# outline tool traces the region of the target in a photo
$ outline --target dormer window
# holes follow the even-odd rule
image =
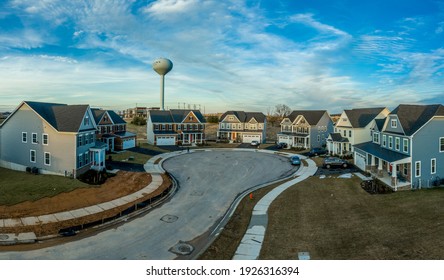
[[[87,114],[84,119],[84,124],[85,126],[89,125],[89,117]]]
[[[396,119],[392,119],[391,122],[391,128],[397,128],[397,120]]]
[[[193,121],[193,116],[189,116],[189,121]]]
[[[232,117],[231,115],[229,118],[229,121],[233,121],[234,119],[233,115]]]

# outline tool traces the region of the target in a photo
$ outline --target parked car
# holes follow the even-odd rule
[[[282,149],[287,148],[287,143],[282,142],[278,142],[280,143],[277,143],[276,147],[279,149]]]
[[[332,167],[338,167],[347,168],[349,165],[348,161],[335,157],[328,157],[326,158],[325,158],[323,163],[323,167],[328,169]]]
[[[255,140],[254,140],[249,144],[252,146],[259,146],[260,145],[259,141]]]
[[[294,165],[301,165],[301,161],[299,156],[295,155],[296,156],[292,156],[290,159],[291,164]]]
[[[323,155],[327,153],[327,151],[325,149],[321,148],[313,148],[306,154],[310,157],[314,156]]]

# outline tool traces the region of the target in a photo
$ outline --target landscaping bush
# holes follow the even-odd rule
[[[115,175],[111,174],[110,174],[105,171],[96,171],[91,169],[84,173],[85,174],[80,175],[78,179],[83,182],[92,185],[100,185],[104,183],[109,177],[113,177]]]

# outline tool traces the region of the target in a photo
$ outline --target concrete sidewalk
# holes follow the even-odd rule
[[[256,205],[253,210],[252,218],[251,218],[249,226],[232,260],[254,260],[258,259],[260,253],[266,230],[268,219],[267,211],[272,202],[283,192],[290,187],[302,181],[315,174],[317,170],[316,164],[310,159],[306,159],[308,166],[300,168],[295,174],[296,178],[285,183],[275,188],[262,198]],[[305,159],[302,155],[301,159]]]

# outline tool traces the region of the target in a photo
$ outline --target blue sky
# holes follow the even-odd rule
[[[258,111],[266,112],[277,104],[286,104],[292,109],[327,109],[331,113],[338,113],[345,109],[383,105],[392,108],[401,103],[444,103],[444,1],[416,0],[329,1],[277,0],[250,1],[234,0],[205,0],[111,1],[14,0],[0,2],[0,111],[13,108],[23,100],[58,102],[72,104],[89,104],[111,109],[123,109],[137,105],[159,106],[159,77],[150,66],[157,57],[167,57],[173,61],[174,69],[166,76],[165,107],[177,108],[178,103],[199,104],[206,113],[233,110]]]

